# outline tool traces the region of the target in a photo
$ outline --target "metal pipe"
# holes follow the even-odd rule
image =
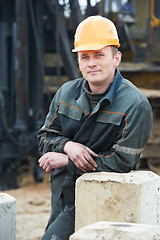
[[[27,102],[27,75],[26,66],[27,62],[26,57],[26,24],[25,11],[25,7],[26,1],[24,0],[17,0],[15,1],[16,9],[16,19],[15,40],[15,66],[14,64],[15,72],[15,76],[16,96],[16,117],[15,128],[20,130],[25,131],[27,127],[26,122],[27,124],[27,107],[28,109]]]

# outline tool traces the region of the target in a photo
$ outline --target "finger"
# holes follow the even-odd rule
[[[88,161],[86,161],[84,165],[87,170],[91,171],[95,171],[96,170],[95,166],[94,166]]]
[[[97,164],[94,160],[89,153],[85,153],[87,154],[84,156],[88,163],[90,163],[92,167],[95,167],[93,168],[97,167]]]
[[[45,153],[42,157],[41,155],[41,158],[38,160],[39,164],[44,162],[45,159],[47,159],[47,157]]]
[[[41,159],[41,161],[39,161],[39,165],[41,168],[44,164],[44,159]]]
[[[48,165],[46,169],[44,170],[49,173],[54,171],[54,169],[50,166],[52,165]]]
[[[41,168],[46,171],[46,170],[48,166],[47,164],[44,164]]]
[[[73,162],[77,168],[84,172],[88,171],[87,170],[84,166],[80,161],[76,162]]]
[[[97,169],[95,168],[94,168],[86,159],[83,163],[79,161],[78,162],[74,162],[74,163],[78,169],[79,168],[81,171],[85,172],[90,171],[94,171]]]
[[[88,171],[83,167],[78,166],[80,167],[78,167],[77,165],[77,169],[78,168],[85,173]]]
[[[90,170],[94,171],[97,169],[84,157],[86,156],[84,156],[81,161],[80,163],[82,168],[86,170],[92,171]]]
[[[99,156],[89,148],[87,147],[86,147],[87,150],[92,156],[97,157]]]
[[[42,156],[38,161],[40,164],[42,160],[43,160],[44,156]]]
[[[40,157],[38,161],[39,163],[43,161],[44,159],[48,159],[49,155],[49,152],[46,153]]]
[[[50,160],[46,157],[47,158],[43,158],[40,163],[39,166],[42,167],[45,171],[48,166],[48,161]]]
[[[44,158],[42,158],[40,162],[39,160],[39,166],[41,167],[46,163],[46,159]]]

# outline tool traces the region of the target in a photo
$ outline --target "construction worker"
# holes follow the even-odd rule
[[[123,78],[118,69],[121,59],[121,53],[118,49],[120,45],[115,25],[108,19],[101,16],[91,16],[82,21],[77,28],[75,35],[74,49],[72,51],[78,53],[78,64],[83,77],[66,83],[58,90],[51,103],[49,112],[46,118],[44,126],[38,131],[39,143],[39,147],[43,155],[39,160],[39,164],[45,171],[50,173],[51,189],[51,199],[52,209],[50,218],[44,235],[41,240],[68,240],[70,235],[74,232],[75,192],[75,182],[78,177],[85,173],[92,172],[117,172],[121,173],[128,172],[135,169],[140,157],[142,151],[149,138],[152,126],[152,109],[147,99],[142,92],[129,81]]]

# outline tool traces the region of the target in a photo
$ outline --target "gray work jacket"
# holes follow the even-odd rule
[[[123,78],[118,70],[115,77],[106,94],[99,102],[93,110],[91,111],[89,100],[86,93],[83,88],[85,80],[84,78],[70,81],[64,84],[57,92],[51,103],[49,112],[44,125],[38,133],[40,152],[45,153],[51,151],[63,153],[63,148],[65,143],[70,140],[81,143],[89,147],[100,157],[96,158],[97,167],[97,171],[127,172],[136,168],[141,153],[150,136],[152,125],[152,109],[147,99],[144,94],[129,81]],[[75,172],[80,175],[83,173],[69,160],[68,167],[67,167],[70,172]],[[61,169],[57,169],[55,173],[56,174]]]

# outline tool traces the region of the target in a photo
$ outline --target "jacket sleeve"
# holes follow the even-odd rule
[[[59,98],[61,90],[62,89],[59,89],[53,99],[50,106],[48,115],[47,116],[44,125],[38,132],[37,137],[38,135],[39,145],[39,149],[43,154],[50,151],[54,152],[58,152],[63,153],[63,148],[65,143],[70,140],[69,138],[65,137],[62,135],[61,126],[59,121],[57,111],[58,113],[59,103]]]
[[[97,160],[98,165],[97,170],[100,171],[104,170],[106,171],[127,172],[133,169],[136,169],[136,166],[140,158],[140,156],[144,148],[150,137],[152,126],[152,111],[151,107],[148,102],[142,102],[137,109],[131,110],[124,120],[124,124],[120,128],[114,143],[110,150],[105,152],[99,153],[99,157]]]
[[[149,139],[152,127],[152,110],[150,105],[147,101],[142,103],[137,107],[133,108],[126,116],[121,124],[117,135],[114,142],[110,149],[103,152],[96,153],[100,156],[95,159],[97,166],[97,171],[117,172],[121,173],[125,172],[129,172],[131,170],[136,169],[136,166],[140,158],[140,154],[141,154],[145,145]],[[70,160],[68,166],[71,171],[75,171],[73,164]],[[81,175],[83,172],[77,169],[77,175]]]

